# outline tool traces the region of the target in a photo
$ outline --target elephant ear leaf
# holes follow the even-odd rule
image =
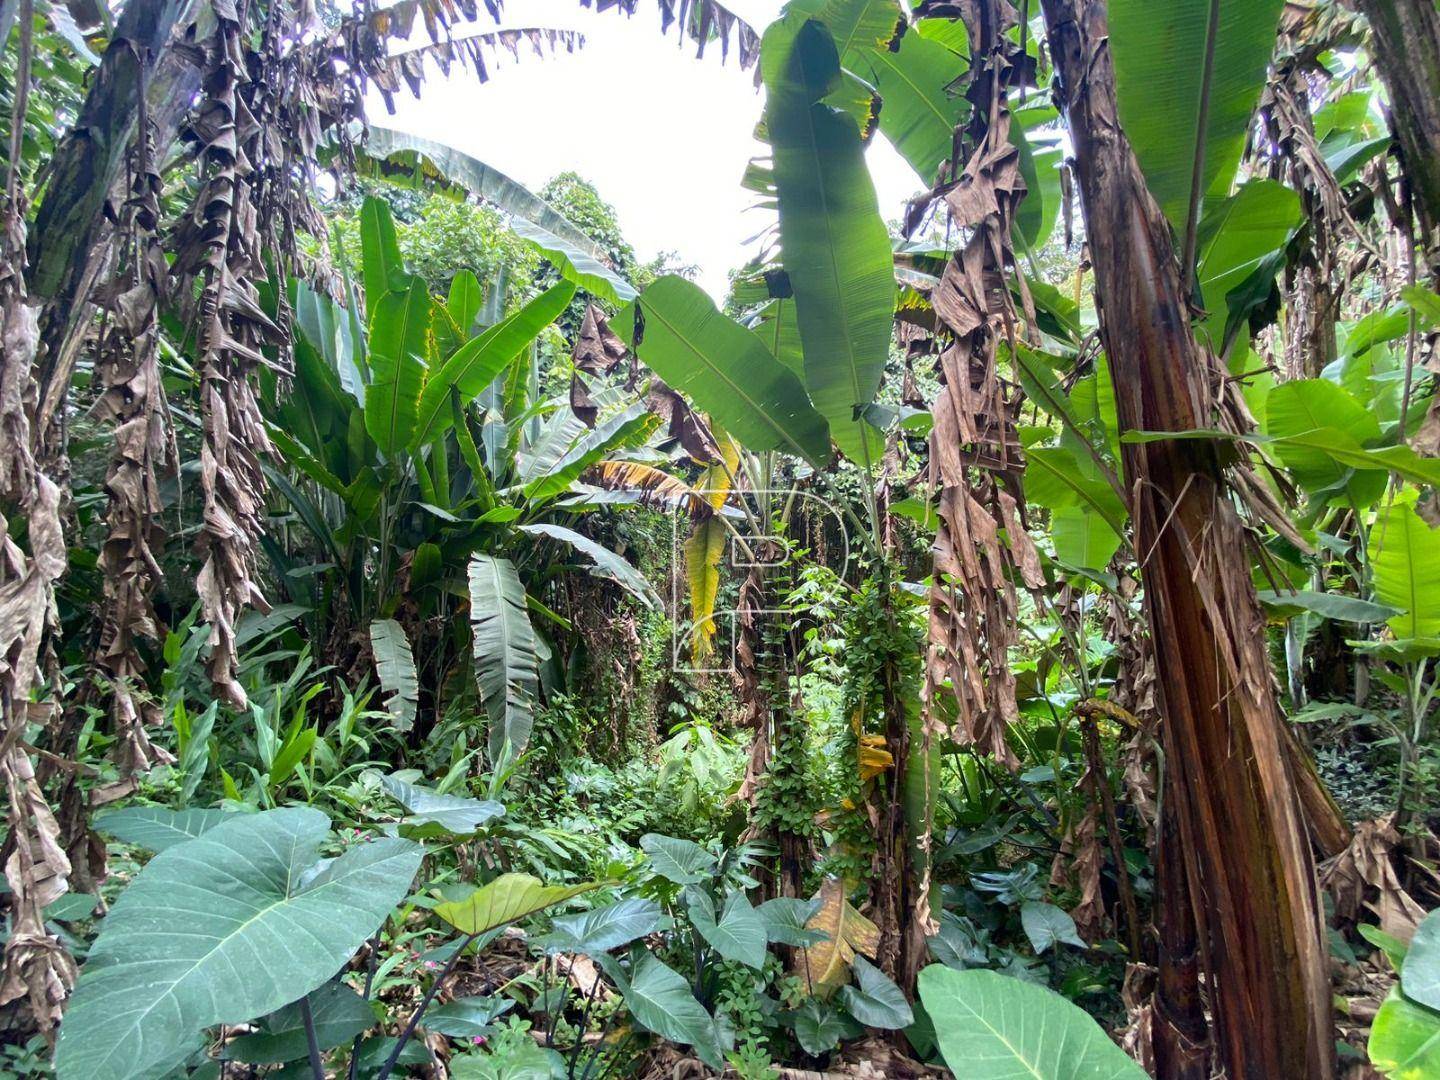
[[[827,997],[847,980],[852,963],[857,955],[874,956],[879,944],[879,929],[849,903],[843,882],[839,878],[829,878],[821,888],[819,907],[804,929],[825,935],[822,939],[803,949],[796,960],[797,972],[805,982],[811,994],[818,997]]]
[[[920,972],[918,983],[921,1000],[933,1023],[942,1056],[956,1075],[976,1075],[975,1062],[987,1062],[985,1075],[1034,1077],[1038,1080],[1143,1080],[1145,1074],[1087,1013],[1055,992],[993,971],[975,970],[961,971],[934,964]]]
[[[418,705],[418,677],[410,645],[403,628],[394,619],[382,619],[371,622],[370,635],[378,680],[386,695],[386,706],[393,718],[396,731],[407,732],[414,726]]]
[[[68,1007],[56,1050],[57,1075],[102,1080],[165,1075],[198,1045],[205,1029],[218,1024],[238,1024],[275,1011],[325,985],[407,893],[421,860],[421,846],[399,838],[378,838],[353,847],[331,862],[319,864],[319,849],[331,830],[327,816],[311,808],[288,808],[253,814],[238,814],[196,838],[163,850],[145,866],[105,919]],[[283,963],[272,962],[277,949],[283,949]]]
[[[126,843],[142,847],[157,853],[201,835],[227,820],[231,816],[224,810],[193,808],[177,810],[156,806],[132,806],[96,816],[95,827]]]
[[[511,754],[519,754],[528,742],[538,690],[539,654],[536,637],[527,613],[525,591],[513,564],[507,560],[478,554],[469,565],[469,586],[476,678],[490,724],[489,749],[492,761],[499,760],[507,744]]]
[[[499,928],[600,886],[601,882],[586,882],[573,885],[547,885],[534,876],[521,873],[507,873],[476,889],[466,899],[439,904],[434,908],[435,914],[466,934],[476,935]]]
[[[793,290],[804,353],[805,382],[816,409],[828,421],[833,438],[846,456],[863,465],[878,459],[884,441],[860,415],[874,399],[889,355],[895,296],[892,250],[855,120],[822,100],[841,77],[836,46],[824,24],[793,13],[770,25],[762,47],[762,66],[767,95],[766,115],[779,205],[782,260]]]

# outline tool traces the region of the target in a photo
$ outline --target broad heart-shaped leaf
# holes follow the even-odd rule
[[[816,1057],[836,1048],[842,1038],[854,1037],[862,1033],[861,1029],[842,1012],[832,1005],[814,998],[808,998],[790,1016],[797,1040],[806,1053]]]
[[[1209,104],[1202,133],[1199,127],[1211,0],[1170,0],[1162,5],[1146,0],[1110,0],[1108,8],[1109,46],[1113,61],[1120,121],[1131,142],[1150,189],[1179,237],[1184,236],[1192,192],[1192,177],[1199,133],[1203,143],[1203,170],[1198,192],[1208,200],[1227,196],[1244,148],[1247,127],[1260,98],[1284,0],[1219,0],[1218,32],[1215,36]]]
[[[1101,571],[1107,566],[1122,542],[1122,538],[1103,518],[1086,507],[1075,505],[1052,511],[1050,525],[1051,539],[1054,545],[1056,559],[1065,565],[1079,569]]]
[[[1064,943],[1084,949],[1085,943],[1079,936],[1073,918],[1063,910],[1055,905],[1039,901],[1028,901],[1021,906],[1021,917],[1022,927],[1037,955],[1042,954],[1050,948]]]
[[[635,346],[635,318],[631,311],[621,312],[611,327],[635,349],[640,359],[665,382],[691,399],[699,410],[714,417],[724,429],[753,451],[782,450],[802,458],[820,470],[830,458],[830,434],[825,420],[812,405],[799,378],[775,359],[760,339],[716,309],[708,295],[693,282],[668,274],[647,287],[636,302],[643,321],[643,340]]]
[[[665,918],[656,901],[640,898],[627,898],[599,908],[552,918],[550,933],[538,939],[548,951],[575,952],[597,955],[622,946],[656,931],[664,924]]]
[[[828,421],[832,437],[846,455],[863,466],[878,459],[883,439],[858,415],[875,398],[889,353],[895,295],[892,252],[854,119],[819,101],[840,76],[835,43],[822,23],[794,13],[772,23],[765,33],[761,56],[767,95],[766,113],[779,205],[782,260],[793,290],[804,352],[806,385],[815,408]]]
[[[1432,529],[1408,501],[1397,500],[1378,514],[1369,534],[1369,554],[1377,600],[1403,612],[1387,620],[1397,638],[1420,638],[1440,636],[1440,530]]]
[[[372,308],[368,358],[373,378],[366,395],[365,421],[366,429],[382,453],[393,454],[408,446],[415,431],[421,394],[424,387],[429,336],[431,300],[424,281],[414,277],[405,290],[386,293]]]
[[[515,1003],[513,999],[495,996],[478,996],[455,999],[443,1005],[432,1007],[423,1014],[423,1026],[428,1030],[455,1038],[467,1039],[489,1035],[493,1021],[511,1009]]]
[[[642,836],[640,846],[649,856],[655,872],[677,884],[687,885],[709,880],[714,871],[716,861],[714,856],[699,845],[689,840],[651,833]]]
[[[435,914],[466,934],[478,934],[516,921],[529,915],[599,887],[601,882],[586,882],[574,885],[546,885],[539,879],[524,873],[507,873],[476,889],[464,900],[439,904],[434,909]]]
[[[1143,1080],[1145,1074],[1086,1012],[1051,990],[994,972],[981,970],[960,971],[934,964],[921,971],[917,985],[926,1012],[931,1018],[943,1058],[956,1075],[981,1080],[1024,1077],[1028,1080]]]
[[[360,224],[362,251],[362,278],[365,290],[367,310],[373,313],[380,300],[393,288],[404,272],[392,215],[388,204],[378,197],[368,196],[361,205]]]
[[[805,928],[824,934],[824,938],[803,950],[796,959],[795,968],[811,995],[826,997],[846,981],[851,964],[857,955],[874,956],[879,943],[879,931],[875,924],[850,905],[843,882],[834,877],[825,879],[820,891],[820,906]]]
[[[461,403],[466,405],[479,394],[563,312],[575,294],[575,285],[562,281],[530,301],[519,310],[464,344],[430,375],[419,397],[413,443],[417,447],[428,444],[449,429],[453,421],[451,402],[452,391],[458,393]]]
[[[408,732],[414,725],[418,703],[418,678],[410,645],[403,628],[394,619],[378,619],[370,624],[370,636],[378,680],[386,695],[386,707],[390,713],[397,731]]]
[[[690,919],[696,930],[723,958],[758,969],[763,966],[767,955],[765,924],[757,911],[740,892],[734,892],[726,900],[717,919],[714,901],[703,888],[693,886],[686,890]]]
[[[610,956],[602,959],[606,972],[619,987],[633,1018],[643,1027],[674,1042],[694,1046],[706,1063],[719,1070],[722,1045],[722,1037],[714,1019],[695,998],[686,979],[648,952],[639,953],[627,977]]]
[[[1284,382],[1273,388],[1265,398],[1265,429],[1267,434],[1280,440],[1326,428],[1342,429],[1359,444],[1379,440],[1381,433],[1379,423],[1372,412],[1341,387],[1325,379],[1303,379]],[[1352,474],[1351,467],[1341,464],[1322,449],[1282,441],[1276,444],[1276,454],[1291,471],[1302,488],[1310,492],[1337,489],[1330,499],[1344,501],[1347,496],[1362,505],[1378,496],[1388,477],[1382,469]]]
[[[527,744],[533,723],[533,710],[538,692],[539,650],[526,608],[525,591],[513,565],[505,559],[476,554],[469,566],[469,586],[476,677],[489,720],[488,748],[492,762],[499,759],[507,741],[513,754],[519,754]]]
[[[1415,1001],[1432,1009],[1440,1010],[1440,909],[1430,913],[1420,924],[1413,937],[1401,971],[1401,983],[1405,995]]]
[[[773,942],[794,946],[808,946],[825,939],[825,935],[818,931],[807,929],[807,924],[819,907],[818,901],[783,897],[766,901],[759,906],[758,910],[765,925],[768,939]]]
[[[155,806],[132,806],[99,815],[95,818],[95,828],[110,834],[125,843],[132,844],[159,853],[175,845],[195,838],[235,816],[231,813],[215,809],[194,809],[176,810]]]
[[[954,129],[970,111],[965,97],[946,90],[965,72],[965,65],[944,45],[921,37],[912,27],[901,36],[898,52],[883,47],[866,51],[861,62],[868,62],[870,76],[882,99],[879,124],[882,133],[925,182],[933,181],[941,162],[950,159]]]
[[[225,1057],[248,1064],[284,1063],[307,1057],[308,1043],[299,1001],[285,1006],[261,1021],[257,1032],[234,1039],[225,1045]],[[370,1007],[360,995],[344,983],[333,980],[308,996],[319,1049],[325,1051],[349,1042],[357,1035],[374,1026],[376,1021]]]
[[[56,1064],[59,1077],[92,1080],[160,1075],[174,1067],[203,1029],[220,1023],[235,1024],[272,1012],[325,984],[407,893],[423,854],[420,846],[398,838],[372,839],[317,867],[319,847],[329,833],[329,818],[310,808],[287,808],[234,817],[198,838],[162,851],[142,870],[105,919],[67,1011],[57,1050]]]
[[[641,602],[646,608],[660,608],[659,599],[643,574],[623,558],[593,540],[565,527],[547,523],[518,526],[520,531],[533,535],[549,537],[569,546],[587,558],[593,565],[595,575],[613,581]]]
[[[1440,1074],[1440,1013],[1410,1000],[1393,986],[1372,1023],[1367,1050],[1372,1067],[1395,1080],[1428,1080]]]
[[[853,1017],[866,1026],[890,1030],[907,1028],[914,1020],[913,1010],[896,984],[877,967],[858,955],[851,962],[858,984],[842,986],[839,994],[840,1000]]]
[[[381,777],[381,786],[411,813],[411,821],[419,823],[434,823],[450,833],[461,836],[471,835],[483,825],[504,815],[505,805],[493,800],[482,800],[440,793],[399,779],[393,775]]]

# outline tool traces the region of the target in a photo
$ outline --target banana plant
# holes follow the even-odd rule
[[[348,309],[296,282],[290,289],[298,330],[295,342],[296,387],[280,406],[269,433],[290,468],[270,475],[317,555],[313,562],[273,541],[267,549],[277,572],[295,597],[318,611],[348,608],[370,632],[380,676],[399,728],[415,723],[418,686],[442,686],[470,644],[491,733],[491,756],[523,750],[537,693],[537,673],[550,648],[530,623],[530,612],[550,613],[532,594],[562,565],[573,561],[653,607],[654,594],[635,567],[575,529],[575,512],[559,506],[583,473],[613,455],[646,444],[660,422],[642,402],[601,395],[605,417],[591,429],[565,402],[537,396],[534,376],[541,339],[575,296],[576,284],[565,279],[507,314],[498,310],[498,288],[487,297],[472,272],[457,273],[446,297],[435,297],[402,263],[391,214],[384,201],[371,197],[361,209],[363,306],[351,290]],[[401,596],[416,599],[421,617],[445,628],[412,642],[395,616]],[[468,598],[474,632],[467,644],[463,621],[449,617]],[[345,644],[330,642],[331,660]]]

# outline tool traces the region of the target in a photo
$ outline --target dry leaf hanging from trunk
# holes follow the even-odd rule
[[[0,511],[0,778],[4,781],[10,854],[4,869],[10,890],[10,930],[0,971],[0,1004],[24,1000],[37,1028],[46,1033],[59,1021],[61,1005],[76,977],[75,964],[44,924],[43,908],[67,890],[70,864],[59,841],[59,829],[36,779],[23,739],[27,724],[36,717],[31,695],[38,684],[42,645],[58,623],[53,591],[68,562],[60,515],[61,489],[36,466],[32,416],[36,404],[34,366],[39,337],[36,312],[27,302],[23,278],[25,233],[19,196],[13,177],[0,214],[0,406],[0,497],[27,517],[28,555],[9,535],[9,522]],[[29,34],[22,37],[21,82],[28,80]],[[24,119],[18,108],[15,124]]]
[[[147,117],[142,106],[133,164],[133,180],[122,231],[130,258],[112,283],[97,294],[108,315],[95,366],[102,392],[95,411],[114,425],[114,442],[106,481],[108,534],[99,557],[104,581],[98,665],[109,686],[115,758],[123,776],[141,772],[171,756],[151,744],[146,728],[162,723],[159,707],[144,691],[145,665],[137,641],[161,637],[150,595],[163,574],[156,557],[165,544],[157,470],[164,464],[169,446],[163,387],[158,359],[158,312],[170,268],[157,238],[161,179],[152,167]]]
[[[929,621],[929,655],[925,691],[927,728],[937,723],[939,695],[948,691],[957,702],[956,740],[980,748],[1012,768],[1019,763],[1005,741],[1006,726],[1019,717],[1009,656],[1019,624],[1015,579],[1036,590],[1044,585],[1040,565],[1016,501],[1021,458],[1014,420],[1019,405],[1018,392],[1010,399],[996,367],[998,338],[1013,335],[1015,316],[1004,279],[1014,271],[1010,239],[1015,210],[1025,192],[1002,90],[1012,69],[1009,59],[976,43],[977,57],[969,94],[976,110],[968,132],[972,152],[957,180],[937,191],[949,209],[952,224],[969,232],[969,241],[953,254],[930,298],[936,315],[953,342],[940,352],[939,365],[944,386],[933,407],[929,482],[940,491]]]
[[[1394,826],[1394,815],[1360,823],[1355,829],[1350,845],[1340,854],[1320,866],[1319,883],[1334,899],[1337,919],[1356,922],[1368,919],[1367,911],[1375,916],[1382,930],[1407,943],[1425,914],[1424,908],[1403,888],[1394,868],[1394,856],[1401,847],[1401,839]]]

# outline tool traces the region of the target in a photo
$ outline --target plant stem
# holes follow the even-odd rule
[[[299,1004],[306,1037],[309,1060],[314,1080],[325,1080],[325,1073],[312,1011],[308,995],[300,999]]]
[[[445,967],[435,979],[398,1038],[396,1044],[379,1072],[378,1080],[388,1080],[405,1045],[413,1033],[421,1017],[433,1000],[439,989],[451,973],[469,946],[480,934],[469,934],[451,956]]]
[[[586,997],[577,1034],[573,1045],[568,1055],[567,1064],[567,1075],[573,1076],[574,1070],[588,1025],[593,1003],[597,996],[600,982],[600,977],[597,969],[591,989]]]
[[[367,961],[367,972],[364,986],[363,999],[367,1004],[371,996],[373,981],[376,971],[380,938],[378,934],[369,941],[370,951]],[[356,1080],[356,1075],[359,1049],[362,1043],[364,1032],[356,1035],[352,1043],[349,1064],[347,1072],[347,1080]]]

